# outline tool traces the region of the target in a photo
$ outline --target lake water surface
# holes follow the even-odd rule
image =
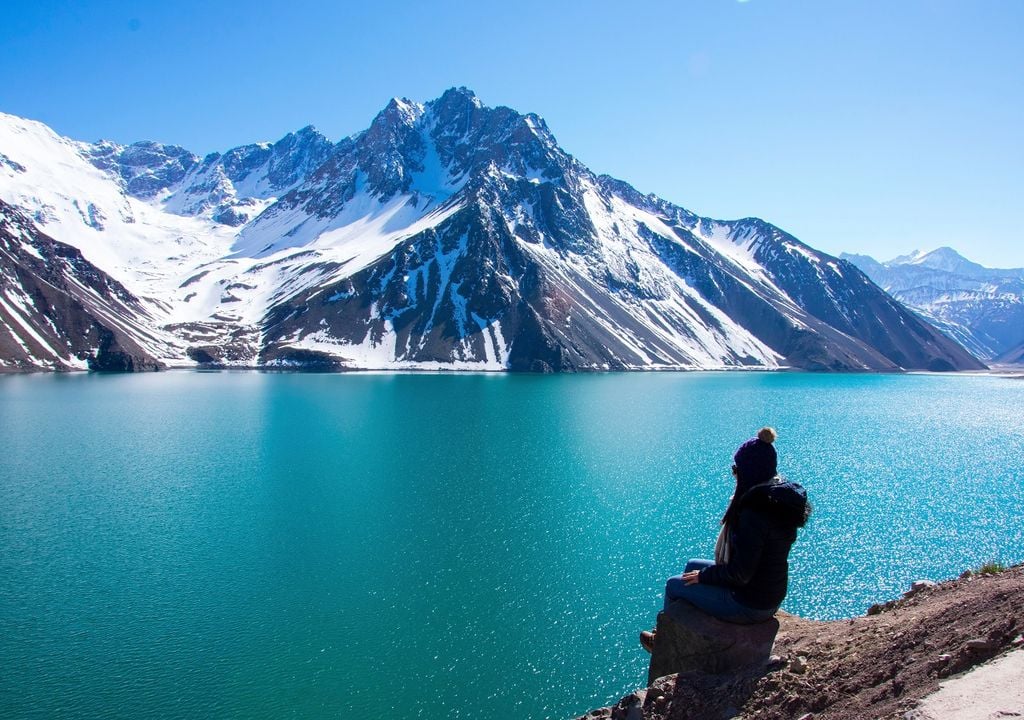
[[[688,556],[709,556],[731,485],[729,469],[734,448],[764,423],[777,426],[781,470],[808,488],[817,510],[793,550],[787,610],[824,620],[860,614],[873,602],[895,597],[916,578],[945,579],[988,560],[1024,561],[1023,381],[978,376],[686,373],[549,376],[490,375],[290,374],[170,372],[155,375],[0,376],[0,718],[570,718],[644,684],[647,658],[635,636],[654,621],[665,577],[680,570]]]

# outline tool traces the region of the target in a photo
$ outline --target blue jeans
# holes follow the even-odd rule
[[[706,613],[723,621],[740,624],[754,624],[770,619],[777,609],[756,609],[748,607],[738,602],[729,588],[722,586],[702,584],[685,585],[681,575],[668,578],[665,590],[664,608],[666,612],[671,602],[682,598]],[[692,559],[685,566],[684,573],[705,568],[715,563],[708,560]]]

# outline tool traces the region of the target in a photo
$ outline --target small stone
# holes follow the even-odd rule
[[[796,720],[813,720],[813,713],[805,713],[805,714],[801,716]]]
[[[802,656],[798,656],[790,662],[790,669],[793,673],[802,674],[806,672],[808,665],[806,657]]]
[[[869,608],[866,614],[869,616],[880,614],[894,607],[896,603],[895,601],[889,601],[884,603],[876,603]]]
[[[910,597],[922,591],[933,588],[937,585],[934,581],[926,580],[920,580],[912,582],[910,589],[903,595],[906,597]]]
[[[627,720],[643,720],[643,712],[642,708],[647,691],[645,689],[636,691],[630,695],[622,699],[619,704],[625,711],[624,716],[620,716]]]
[[[1024,635],[1019,635],[1011,641],[1011,645],[1018,647],[1024,644]]]
[[[966,641],[965,646],[968,650],[975,651],[986,651],[996,649],[997,645],[991,641],[985,638],[973,638]]]
[[[788,658],[780,655],[771,655],[768,660],[767,665],[767,670],[770,672],[778,671],[788,664]]]

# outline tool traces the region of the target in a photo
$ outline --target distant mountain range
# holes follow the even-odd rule
[[[334,143],[310,126],[272,143],[251,144],[201,158],[180,147],[150,142],[85,144],[62,137],[38,122],[0,114],[0,369],[139,368],[192,365],[338,369],[351,368],[563,371],[612,369],[790,367],[820,370],[974,369],[984,367],[975,357],[879,289],[855,265],[814,250],[775,226],[755,218],[725,221],[702,217],[608,176],[597,176],[560,148],[542,118],[503,107],[489,108],[463,87],[424,104],[394,98],[364,131]]]
[[[943,247],[929,252],[917,252],[881,263],[868,256],[845,254],[841,256],[859,267],[876,283],[901,302],[912,308],[980,358],[997,362],[1021,362],[1024,357],[1024,269],[997,269],[987,268],[968,260],[949,247]]]

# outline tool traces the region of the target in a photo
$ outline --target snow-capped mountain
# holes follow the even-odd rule
[[[136,341],[154,360],[167,365],[208,364],[282,367],[561,370],[651,368],[799,367],[816,369],[981,368],[971,355],[891,299],[850,263],[825,255],[760,219],[722,221],[704,218],[607,176],[597,176],[561,149],[542,118],[503,107],[487,108],[470,91],[459,87],[426,104],[393,99],[365,131],[333,143],[310,127],[270,144],[249,145],[201,159],[182,148],[146,142],[126,146],[72,142],[37,122],[0,114],[0,197],[55,240],[72,246],[136,300],[136,323],[152,332]]]
[[[978,356],[987,359],[996,359],[1024,341],[1024,269],[997,269],[987,268],[966,259],[948,246],[928,252],[917,252],[882,263],[863,255],[841,255],[861,269],[875,282],[898,300],[915,310]]]
[[[104,142],[89,159],[98,167],[112,169],[123,179],[128,193],[141,199],[158,198],[166,211],[180,215],[194,216],[208,214],[216,222],[231,226],[243,225],[279,196],[300,184],[328,158],[333,144],[310,126],[286,136],[274,144],[262,143],[239,147],[222,154],[214,153],[201,160],[180,148],[140,142],[124,148]]]
[[[165,333],[155,329],[152,317],[144,306],[125,288],[87,261],[77,249],[41,234],[27,217],[0,200],[0,369],[82,369],[123,370],[157,369],[160,365],[154,358],[163,346],[174,343]]]

